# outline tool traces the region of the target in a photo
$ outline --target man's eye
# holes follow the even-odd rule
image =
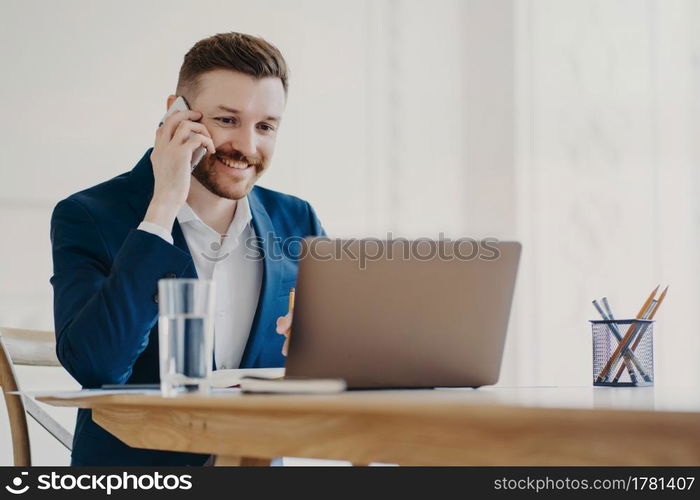
[[[227,125],[231,125],[236,123],[236,118],[232,117],[219,117],[214,119],[216,120],[223,124]]]
[[[275,128],[271,125],[266,123],[262,123],[258,125],[260,129],[261,129],[266,132],[271,132],[275,130]]]

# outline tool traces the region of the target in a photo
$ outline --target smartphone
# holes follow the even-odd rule
[[[178,96],[176,100],[172,104],[163,117],[160,124],[162,125],[166,118],[172,114],[177,111],[190,109],[183,97]],[[191,170],[194,170],[195,168],[203,158],[207,151],[205,147],[199,147],[194,153],[192,157],[191,164]]]

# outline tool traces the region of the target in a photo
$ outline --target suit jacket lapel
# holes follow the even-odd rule
[[[181,227],[177,219],[174,221],[172,233],[174,245],[190,255],[191,257],[191,253],[187,244]],[[197,279],[198,275],[196,271],[195,265],[193,265],[188,267],[181,277],[182,278],[186,278]]]
[[[129,199],[129,202],[136,215],[139,222],[143,219],[153,194],[154,184],[154,180],[150,155],[153,148],[149,148],[141,159],[130,173],[129,179],[132,195]],[[182,250],[191,256],[191,253],[188,247],[179,223],[176,219],[174,222],[172,233],[174,245]],[[187,272],[180,278],[192,278],[196,279],[198,276],[194,265],[188,267]]]
[[[254,367],[260,352],[267,340],[273,341],[277,335],[275,328],[276,316],[274,312],[276,293],[280,288],[281,270],[282,266],[279,258],[282,254],[278,242],[274,237],[275,231],[269,216],[258,196],[254,187],[248,195],[252,216],[252,221],[256,236],[263,261],[263,279],[257,309],[240,366],[242,368],[249,368]]]

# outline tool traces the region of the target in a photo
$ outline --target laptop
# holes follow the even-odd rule
[[[342,378],[350,388],[477,387],[498,382],[521,248],[521,243],[466,240],[336,240],[325,238],[309,238],[302,241],[292,328],[285,377]]]

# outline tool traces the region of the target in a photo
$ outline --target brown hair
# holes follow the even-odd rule
[[[268,77],[280,77],[286,96],[288,88],[288,71],[286,63],[280,51],[273,45],[261,38],[241,33],[231,32],[221,33],[199,41],[187,52],[180,70],[177,87],[177,94],[182,96],[184,92],[196,93],[198,84],[198,77],[202,74],[215,69],[227,69],[240,72],[251,76],[257,79]]]

